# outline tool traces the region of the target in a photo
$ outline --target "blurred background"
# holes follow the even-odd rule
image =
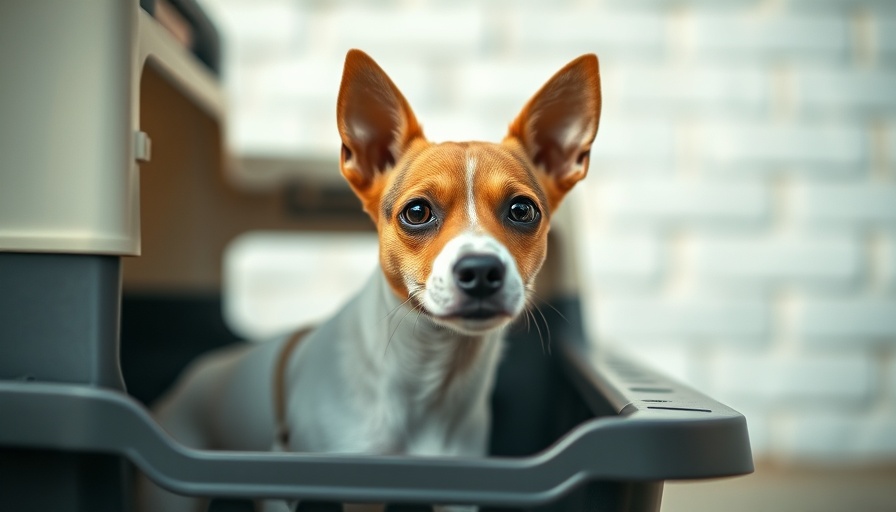
[[[896,510],[896,213],[896,2],[885,0],[722,0],[393,1],[201,0],[224,36],[224,79],[231,106],[227,137],[240,162],[235,178],[248,187],[264,188],[298,173],[340,187],[335,105],[345,51],[357,46],[375,58],[404,92],[431,140],[500,139],[522,105],[557,69],[581,53],[594,52],[600,57],[604,102],[589,178],[579,186],[574,204],[579,224],[589,327],[595,342],[629,353],[746,414],[759,470],[754,476],[719,482],[667,485],[663,510]],[[348,296],[377,264],[373,235],[247,234],[230,245],[224,264],[227,318],[239,335],[260,338],[300,322],[322,316]],[[313,270],[319,262],[345,269],[336,285]]]

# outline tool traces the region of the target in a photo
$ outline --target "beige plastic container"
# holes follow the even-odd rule
[[[224,96],[212,75],[134,1],[94,0],[87,2],[55,2],[12,0],[0,7],[0,221],[0,251],[133,255],[140,254],[139,161],[150,158],[150,139],[140,131],[139,102],[141,75],[147,66],[154,66],[223,127]]]

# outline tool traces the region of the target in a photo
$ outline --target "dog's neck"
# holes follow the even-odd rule
[[[472,406],[487,396],[497,363],[502,335],[501,328],[482,335],[464,335],[436,324],[413,303],[400,301],[388,285],[381,270],[377,270],[358,297],[361,310],[357,318],[362,328],[363,358],[370,369],[371,381],[367,383],[400,398],[420,414],[431,414],[436,410],[455,410],[459,407]]]

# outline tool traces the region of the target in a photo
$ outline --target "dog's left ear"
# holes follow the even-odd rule
[[[543,171],[542,178],[552,209],[556,207],[568,191],[586,175],[589,163],[590,149],[597,132],[601,108],[601,93],[598,60],[595,54],[586,54],[572,61],[553,76],[528,102],[517,117],[510,125],[507,138],[519,141],[536,167]]]
[[[378,179],[395,165],[412,141],[423,137],[423,132],[407,101],[392,81],[370,56],[359,50],[352,49],[346,56],[344,71],[337,104],[337,124],[343,144],[340,165],[342,173],[370,213],[370,205],[377,201],[377,182],[383,182]]]

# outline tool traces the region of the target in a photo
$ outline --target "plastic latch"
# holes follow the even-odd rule
[[[135,160],[142,163],[149,162],[151,158],[151,140],[146,132],[140,131],[139,130],[135,132]]]

